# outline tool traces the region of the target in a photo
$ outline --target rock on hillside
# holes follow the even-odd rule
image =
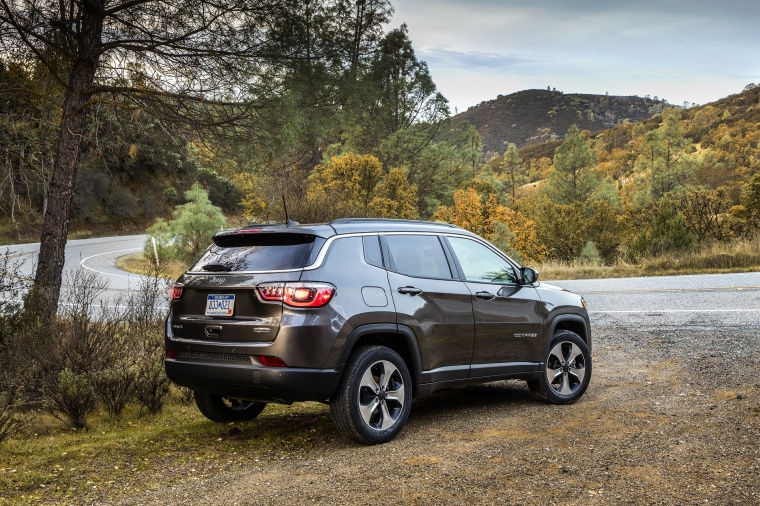
[[[633,122],[644,120],[660,112],[668,104],[663,100],[655,100],[634,96],[615,96],[580,94],[564,94],[558,91],[540,90],[526,90],[485,102],[455,116],[453,122],[467,121],[474,126],[481,136],[485,152],[500,153],[505,149],[504,142],[511,142],[519,147],[561,139],[571,125],[576,124],[579,128],[594,131],[610,128],[628,121]]]

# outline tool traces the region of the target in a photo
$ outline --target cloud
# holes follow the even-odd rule
[[[490,68],[495,69],[502,69],[532,62],[534,59],[523,55],[513,54],[507,54],[473,51],[462,51],[454,50],[444,46],[437,46],[423,47],[416,51],[418,58],[428,63],[429,67],[444,68],[454,68],[462,70]]]

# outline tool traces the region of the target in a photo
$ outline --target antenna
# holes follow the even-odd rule
[[[289,220],[287,207],[285,197],[283,193],[282,195],[282,199],[285,215],[285,222],[286,226],[293,225],[299,225],[299,223],[294,221]]]
[[[285,216],[285,220],[286,226],[290,224],[290,220],[289,220],[286,202],[284,194],[282,194],[282,199],[284,210]]]

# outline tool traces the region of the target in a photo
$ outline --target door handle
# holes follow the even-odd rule
[[[478,292],[475,294],[476,298],[484,300],[491,300],[497,297],[493,294],[489,292],[485,291],[480,291],[482,292]]]
[[[422,290],[418,288],[409,286],[405,286],[407,287],[400,287],[396,290],[400,293],[412,296],[418,295],[422,293]]]

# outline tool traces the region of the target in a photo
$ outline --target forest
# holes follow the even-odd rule
[[[141,15],[123,5],[125,16],[105,14],[104,37],[114,52],[104,51],[82,108],[85,115],[70,215],[74,234],[142,231],[188,201],[188,191],[197,184],[226,216],[225,226],[283,220],[282,195],[286,199],[292,220],[320,223],[343,215],[445,220],[480,233],[522,262],[584,259],[598,263],[635,262],[668,252],[696,250],[707,244],[753,239],[760,225],[760,88],[750,83],[744,91],[715,103],[686,109],[647,99],[622,101],[549,92],[553,107],[546,115],[546,125],[557,125],[556,114],[567,108],[581,119],[602,117],[605,104],[658,113],[640,122],[621,119],[626,111],[608,114],[620,125],[593,133],[573,125],[549,142],[519,146],[494,138],[485,150],[477,126],[451,116],[447,100],[438,91],[425,62],[418,60],[405,25],[390,30],[394,10],[388,0],[283,2],[249,1],[234,7],[194,0],[186,9],[218,9],[216,22],[231,14],[242,16],[246,41],[236,40],[235,50],[223,51],[224,28],[190,17],[184,23],[203,25],[215,38],[211,42],[188,36],[178,45],[168,35],[188,28],[173,25],[172,16],[189,14],[164,9],[169,3],[143,1]],[[0,17],[5,55],[0,61],[0,235],[5,242],[39,241],[52,191],[61,130],[73,61],[64,44],[47,43],[32,55],[19,39],[21,14],[7,9]],[[72,35],[53,24],[50,41]],[[165,30],[166,35],[150,34],[135,42],[148,28]],[[540,128],[540,118],[530,117],[531,125]],[[54,18],[57,12],[36,12]],[[151,43],[165,49],[151,52]],[[561,117],[563,130],[571,120]]]

